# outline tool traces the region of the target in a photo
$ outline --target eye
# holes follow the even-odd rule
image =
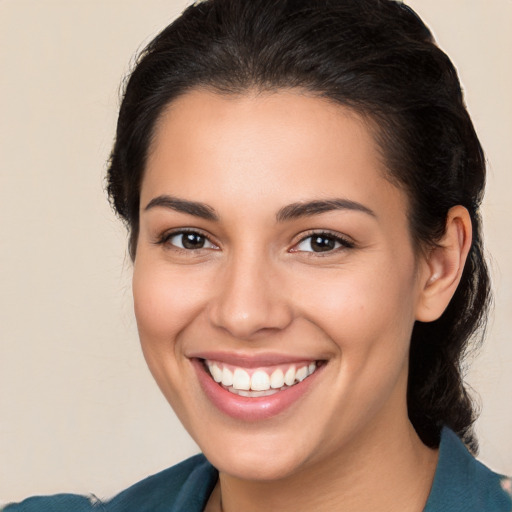
[[[339,236],[329,233],[314,233],[304,238],[294,247],[293,252],[309,252],[320,253],[331,252],[341,248],[350,248],[354,247],[354,244]]]
[[[181,232],[176,232],[165,234],[159,242],[163,244],[168,244],[177,248],[185,250],[212,249],[218,248],[204,235],[198,232],[192,231],[179,231]]]

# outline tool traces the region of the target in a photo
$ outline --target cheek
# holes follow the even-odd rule
[[[409,261],[403,261],[401,265],[386,265],[384,260],[380,266],[363,265],[357,268],[344,268],[323,274],[318,273],[314,276],[301,276],[296,288],[296,303],[301,305],[301,315],[322,329],[335,343],[342,352],[364,353],[373,350],[385,350],[390,344],[408,346],[414,318],[415,288],[414,265]]]
[[[184,270],[171,271],[166,265],[155,262],[146,262],[142,256],[141,259],[135,263],[133,277],[133,292],[135,313],[142,343],[158,345],[159,342],[169,343],[174,342],[178,334],[194,315],[204,301],[206,291],[201,279],[195,279]]]
[[[186,272],[175,271],[171,272],[168,267],[160,262],[152,260],[139,253],[135,262],[132,282],[135,312],[141,345],[145,360],[156,382],[167,399],[178,414],[186,410],[181,397],[187,385],[183,378],[184,365],[183,346],[181,332],[193,323],[204,297],[204,290],[186,276]]]

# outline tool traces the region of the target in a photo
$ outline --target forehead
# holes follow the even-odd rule
[[[160,117],[154,135],[142,188],[142,204],[158,194],[166,193],[209,202],[214,191],[217,198],[233,201],[264,197],[266,204],[291,202],[312,197],[327,198],[334,194],[354,200],[387,203],[403,199],[400,191],[385,178],[386,170],[369,122],[350,109],[321,98],[295,90],[288,90],[270,93],[249,92],[242,95],[223,95],[203,90],[193,90],[173,101]]]

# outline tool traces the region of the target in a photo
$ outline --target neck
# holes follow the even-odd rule
[[[302,510],[358,512],[370,510],[388,511],[419,512],[423,510],[433,481],[438,452],[423,445],[409,421],[405,420],[403,424],[393,429],[372,429],[360,434],[350,443],[350,447],[334,454],[327,460],[311,465],[299,472],[277,481],[247,481],[223,473],[219,474],[219,483],[206,510],[227,512],[240,511],[249,512],[265,510],[279,510],[283,512]]]

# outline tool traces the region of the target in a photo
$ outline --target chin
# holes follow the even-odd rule
[[[292,449],[292,445],[286,446],[285,450],[274,447],[262,447],[258,444],[244,447],[235,446],[220,453],[218,449],[204,450],[204,454],[212,464],[215,467],[221,472],[242,480],[257,481],[275,481],[284,479],[299,471],[304,466],[304,459],[297,450],[293,454],[286,451]]]

